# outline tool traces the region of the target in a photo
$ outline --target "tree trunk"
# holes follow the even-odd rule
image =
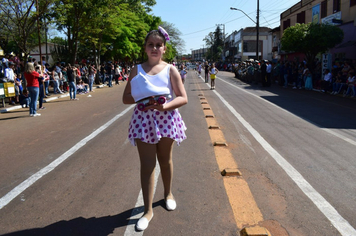
[[[316,56],[315,54],[307,53],[305,54],[306,56],[307,65],[311,73],[315,72],[314,71],[314,61]]]

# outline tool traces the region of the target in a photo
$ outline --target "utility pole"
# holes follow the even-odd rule
[[[217,25],[219,28],[220,30],[220,26],[223,26],[223,38],[222,36],[223,44],[223,49],[225,45],[225,24],[217,24]],[[222,53],[221,57],[223,57],[220,59],[223,59],[224,55]]]
[[[44,17],[45,31],[45,38],[46,50],[45,48],[46,52],[46,63],[48,63],[49,56],[48,55],[48,34],[47,36],[48,32],[48,28],[47,24],[46,17]]]
[[[257,0],[257,14],[256,29],[256,34],[257,32],[256,39],[256,57],[258,61],[259,59],[259,0]]]
[[[42,65],[42,55],[41,44],[40,29],[39,14],[39,7],[38,0],[36,0],[36,5],[37,21],[37,26],[38,34],[39,46],[40,62],[41,67]]]

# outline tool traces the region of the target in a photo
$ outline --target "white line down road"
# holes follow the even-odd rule
[[[105,124],[85,138],[83,139],[66,152],[59,157],[54,161],[33,175],[24,181],[0,199],[0,210],[4,207],[15,198],[41,178],[45,175],[49,173],[66,160],[77,151],[82,147],[86,145],[87,142],[94,138],[108,127],[117,120],[124,115],[136,105],[131,105],[122,112],[113,118]]]

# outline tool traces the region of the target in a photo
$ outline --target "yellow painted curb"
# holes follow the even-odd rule
[[[225,169],[220,173],[224,176],[242,176],[241,172],[236,168],[232,169],[234,168],[227,168]]]
[[[233,212],[236,224],[239,229],[252,225],[256,225],[263,221],[263,217],[256,203],[247,183],[243,178],[236,176],[230,176],[226,175],[223,179],[224,186]],[[228,173],[230,171],[226,169],[238,170],[237,164],[229,149],[225,144],[227,143],[223,133],[219,126],[212,110],[213,109],[208,110],[202,109],[206,119],[207,125],[209,128],[209,134],[213,144],[220,143],[225,145],[215,145],[213,146],[218,167],[221,173],[224,169]],[[208,104],[208,102],[201,102],[203,108],[204,108],[204,104]]]
[[[240,233],[241,236],[271,236],[270,232],[266,229],[266,228],[258,226],[253,226],[255,227],[250,227],[242,229]]]

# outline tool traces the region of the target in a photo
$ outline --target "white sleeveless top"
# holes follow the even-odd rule
[[[150,75],[145,72],[142,68],[141,63],[137,67],[137,74],[131,81],[131,94],[135,101],[136,102],[145,98],[152,96],[154,96],[170,94],[173,99],[173,90],[171,85],[170,76],[170,64],[164,67],[164,69],[155,75]]]

